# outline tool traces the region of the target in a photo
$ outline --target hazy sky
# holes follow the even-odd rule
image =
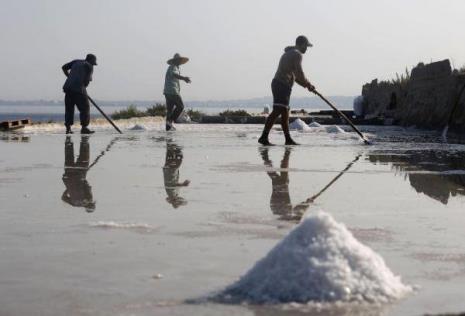
[[[182,85],[182,94],[185,100],[213,100],[271,96],[270,84],[284,47],[294,43],[296,35],[305,34],[314,45],[304,57],[304,70],[312,82],[324,95],[356,95],[360,93],[362,85],[374,78],[388,79],[421,61],[427,62],[449,58],[457,68],[465,65],[465,0],[391,0],[387,1],[373,0],[230,0],[131,0],[0,0],[0,25],[1,53],[0,99],[61,99],[63,95],[61,88],[65,78],[61,71],[61,66],[72,59],[85,57],[86,53],[91,52],[97,55],[99,65],[95,69],[89,93],[97,99],[114,100],[163,100],[162,92],[167,59],[177,52],[190,58],[190,62],[181,67],[181,72],[191,77],[192,85]],[[296,86],[293,95],[304,96],[308,92]]]

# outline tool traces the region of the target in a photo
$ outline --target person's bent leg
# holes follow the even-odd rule
[[[172,95],[165,94],[166,104],[166,131],[170,130],[172,127],[172,121],[173,111],[175,104]]]
[[[184,110],[184,106],[183,101],[180,95],[176,95],[174,98],[175,103],[175,107],[173,111],[171,119],[172,119],[172,122],[176,122],[176,121]]]
[[[266,122],[264,130],[262,136],[259,140],[260,143],[268,143],[268,135],[277,117],[281,116],[283,131],[286,132],[284,128],[283,121],[288,120],[288,116],[286,117],[287,112],[289,107],[289,103],[292,87],[274,78],[271,84],[271,88],[273,96],[273,110]],[[287,137],[286,140],[287,143]]]
[[[77,100],[76,104],[80,112],[81,132],[81,134],[90,134],[95,132],[87,128],[90,122],[90,104],[88,99],[86,95],[80,94],[77,95]]]
[[[282,112],[281,119],[281,125],[284,133],[285,139],[285,144],[288,145],[300,145],[294,141],[291,137],[290,135],[289,124],[289,108],[287,108]]]
[[[268,137],[269,137],[269,133],[279,115],[281,115],[280,110],[275,107],[273,107],[273,109],[269,116],[267,117],[262,134],[258,140],[259,143],[263,145],[274,145],[269,142]]]
[[[72,133],[71,128],[71,127],[74,123],[74,111],[75,101],[73,97],[73,94],[69,93],[65,93],[65,121],[66,133],[68,134]]]

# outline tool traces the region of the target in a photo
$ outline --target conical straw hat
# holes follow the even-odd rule
[[[173,58],[170,59],[166,62],[171,65],[171,64],[175,63],[179,65],[181,65],[187,63],[189,60],[189,58],[180,56],[180,54],[176,53]]]

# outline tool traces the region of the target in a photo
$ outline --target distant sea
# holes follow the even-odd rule
[[[0,100],[0,121],[15,120],[28,118],[35,122],[64,122],[64,106],[63,102],[57,101],[46,101],[42,100],[34,101],[8,101]],[[237,110],[242,109],[246,110],[250,113],[261,113],[266,105],[272,104],[271,98],[264,97],[244,100],[214,101],[190,101],[185,102],[185,108],[198,110],[211,115],[217,114],[225,110]],[[150,101],[96,101],[102,110],[108,115],[126,108],[133,103],[141,112],[158,102]],[[294,98],[291,102],[291,109],[304,109],[308,111],[316,111],[320,109],[329,109],[322,101],[313,97],[309,98]],[[352,101],[354,97],[336,96],[331,98],[340,109],[352,109]],[[91,118],[98,118],[103,116],[91,105]],[[79,111],[75,108],[75,115],[77,122],[79,117]]]
[[[64,105],[58,106],[36,106],[32,105],[28,106],[16,106],[0,105],[0,122],[3,121],[24,119],[28,118],[35,122],[64,122]],[[225,108],[221,107],[193,107],[187,106],[184,108],[188,109],[192,108],[211,115],[217,114],[228,109],[234,110],[241,109],[245,109],[250,113],[259,113],[263,111],[263,107],[229,107]],[[99,106],[109,116],[115,112],[127,108],[126,106]],[[95,108],[91,106],[91,118],[97,118],[104,117]],[[79,112],[77,108],[75,110],[75,121],[78,122],[79,116]],[[148,107],[140,106],[136,107],[143,112]]]

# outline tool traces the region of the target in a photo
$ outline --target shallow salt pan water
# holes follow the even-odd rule
[[[105,122],[96,126],[97,133],[87,138],[76,134],[66,138],[60,125],[31,126],[19,134],[0,134],[0,235],[0,315],[299,315],[307,313],[322,315],[415,315],[464,311],[465,257],[465,193],[464,168],[465,146],[439,143],[440,135],[402,128],[366,127],[362,129],[374,142],[374,146],[364,146],[350,130],[344,127],[345,133],[296,131],[292,133],[301,146],[291,148],[280,145],[267,149],[256,145],[262,125],[178,125],[175,133],[163,132],[163,122],[150,120],[116,122],[125,133],[118,136]],[[315,302],[308,304],[244,305],[220,304],[198,299],[223,290],[235,282],[271,251],[299,222],[303,214],[315,214],[321,208],[337,222],[347,227],[355,239],[379,255],[393,274],[401,277],[404,284],[417,286],[414,292],[387,305],[343,302]],[[270,137],[275,144],[283,144],[283,136],[276,130]],[[138,124],[145,129],[129,130]]]

